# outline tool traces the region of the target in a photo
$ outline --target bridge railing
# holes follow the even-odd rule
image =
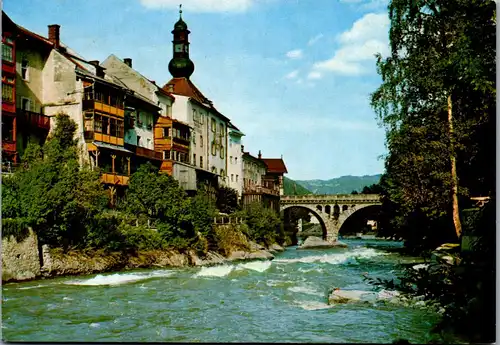
[[[323,202],[327,201],[350,202],[359,202],[363,201],[365,202],[369,201],[378,202],[380,201],[380,195],[376,194],[346,194],[324,195],[316,195],[312,195],[288,196],[281,196],[281,203],[285,203],[288,201],[292,202],[309,201],[314,201]]]

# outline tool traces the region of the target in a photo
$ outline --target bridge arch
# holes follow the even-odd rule
[[[375,205],[381,205],[380,196],[376,194],[360,194],[352,195],[315,195],[293,196],[282,196],[280,202],[280,207],[281,211],[294,207],[300,207],[306,209],[316,217],[319,221],[323,230],[325,239],[332,242],[336,241],[338,237],[339,231],[346,221],[359,210]],[[326,212],[329,208],[330,213]]]
[[[313,207],[308,206],[304,205],[288,205],[286,206],[281,208],[281,212],[285,212],[292,209],[297,208],[304,209],[310,212],[318,220],[322,230],[322,237],[325,241],[328,233],[328,229],[324,219],[323,218],[318,210]]]
[[[358,205],[351,209],[354,211],[349,212],[344,219],[339,219],[338,234],[341,235],[347,228],[351,227],[355,227],[359,228],[362,226],[366,226],[366,221],[362,218],[372,218],[374,212],[380,211],[382,206],[379,204],[370,204],[366,205]],[[367,216],[370,215],[370,217]]]

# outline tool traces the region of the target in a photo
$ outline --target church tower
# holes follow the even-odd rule
[[[182,9],[180,4],[180,11],[179,9],[180,19],[175,23],[173,33],[173,57],[168,64],[169,71],[174,78],[189,78],[194,71],[194,64],[189,57],[189,43],[188,36],[190,32],[188,29],[187,25],[182,19]]]

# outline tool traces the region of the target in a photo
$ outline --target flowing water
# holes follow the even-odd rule
[[[439,317],[429,310],[389,303],[351,303],[331,306],[327,304],[328,293],[333,288],[374,291],[374,287],[364,282],[362,274],[367,271],[370,276],[390,278],[401,269],[400,263],[413,260],[383,249],[402,245],[396,242],[346,240],[350,248],[323,250],[297,250],[292,246],[271,261],[249,262],[199,268],[143,270],[75,277],[67,277],[4,285],[2,289],[2,338],[7,341],[92,342],[176,342],[272,342],[389,343],[402,337],[413,343],[425,343],[431,339],[430,331]]]

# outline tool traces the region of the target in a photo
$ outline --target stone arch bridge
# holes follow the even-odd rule
[[[314,195],[292,196],[281,196],[280,205],[280,211],[295,207],[303,208],[309,210],[319,221],[323,229],[323,233],[326,234],[326,240],[332,242],[337,241],[339,230],[346,220],[357,211],[363,208],[376,205],[381,205],[380,196],[377,194],[338,194],[336,195]]]

